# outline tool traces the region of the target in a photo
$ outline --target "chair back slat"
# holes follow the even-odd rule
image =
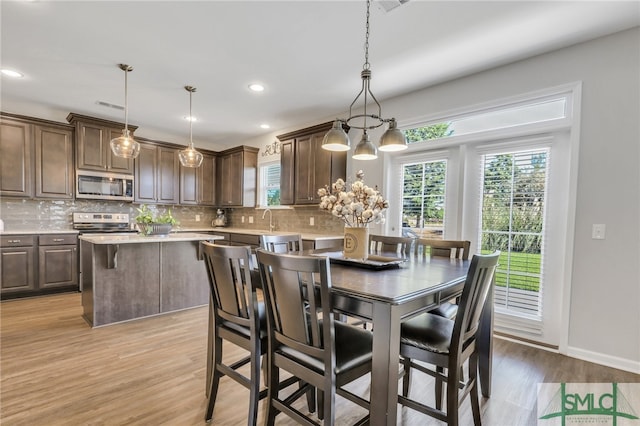
[[[492,284],[500,253],[501,252],[497,251],[489,255],[474,255],[471,262],[459,304],[458,313],[455,320],[454,331],[450,351],[458,351],[462,349],[467,341],[474,338],[478,329],[481,313]]]
[[[425,256],[427,255],[427,249],[428,247],[430,256],[453,258],[464,260],[468,260],[470,255],[470,241],[466,240],[445,240],[418,238],[415,243],[415,254]]]
[[[260,244],[262,248],[268,251],[276,253],[282,253],[299,252],[303,250],[303,244],[301,234],[292,234],[288,235],[260,235]]]
[[[413,238],[409,237],[389,236],[371,234],[369,237],[369,245],[371,253],[382,252],[388,252],[399,253],[404,255],[408,255],[410,254],[413,241]]]

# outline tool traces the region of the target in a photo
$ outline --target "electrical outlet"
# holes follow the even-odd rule
[[[245,218],[244,214],[241,218],[241,222],[244,223],[245,223]]]
[[[254,220],[253,221],[253,216],[249,216],[249,223],[252,224],[253,224]]]
[[[592,239],[605,239],[605,234],[606,228],[605,224],[593,224],[592,229]]]
[[[200,222],[201,218],[199,214],[196,214],[195,217],[196,222]]]
[[[314,217],[310,217],[309,225],[312,226],[316,225],[315,224],[315,222]]]

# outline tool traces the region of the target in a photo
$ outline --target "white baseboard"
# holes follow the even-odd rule
[[[636,361],[590,351],[569,346],[566,355],[572,357],[586,361],[638,374],[640,374],[640,361]]]

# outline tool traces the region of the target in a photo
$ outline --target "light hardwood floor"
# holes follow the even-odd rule
[[[0,425],[203,425],[206,400],[204,391],[207,320],[207,308],[200,308],[94,329],[90,328],[81,317],[80,294],[72,293],[28,299],[1,302]],[[544,382],[640,382],[640,375],[604,367],[500,339],[496,339],[492,398],[481,400],[483,424],[490,426],[536,425],[536,384]],[[223,378],[212,425],[246,425],[248,391],[231,380]],[[442,424],[403,407],[398,414],[398,425],[419,425]],[[361,414],[357,406],[338,398],[336,424],[343,425]],[[433,395],[431,379],[415,374],[411,393],[432,402]],[[462,406],[462,425],[472,424],[468,399]],[[354,384],[366,395],[369,388],[366,379]],[[277,424],[293,424],[280,415]],[[239,356],[242,352],[238,349],[227,356]]]

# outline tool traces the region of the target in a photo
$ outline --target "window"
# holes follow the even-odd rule
[[[569,301],[565,298],[569,291],[572,262],[572,235],[575,224],[575,196],[577,177],[575,165],[579,140],[577,134],[579,120],[574,119],[580,104],[580,83],[575,83],[521,97],[491,104],[415,124],[404,131],[411,143],[407,151],[389,155],[389,167],[384,179],[391,206],[384,232],[394,233],[401,229],[406,233],[437,235],[444,239],[471,240],[471,253],[487,253],[499,249],[502,253],[496,276],[495,299],[495,331],[555,346],[567,345]],[[468,130],[464,136],[460,136],[463,122]]]
[[[265,207],[274,206],[280,206],[280,162],[276,163],[271,163],[260,166],[260,180],[261,184],[260,191],[260,205]]]
[[[446,171],[447,164],[445,160],[403,165],[402,223],[403,235],[410,235],[425,238],[442,238],[444,230]]]
[[[541,313],[542,273],[541,269],[544,243],[544,215],[546,199],[547,165],[548,149],[530,151],[483,155],[482,200],[480,204],[480,220],[481,226],[479,238],[482,253],[490,253],[498,249],[502,252],[495,278],[495,307],[540,317]]]

